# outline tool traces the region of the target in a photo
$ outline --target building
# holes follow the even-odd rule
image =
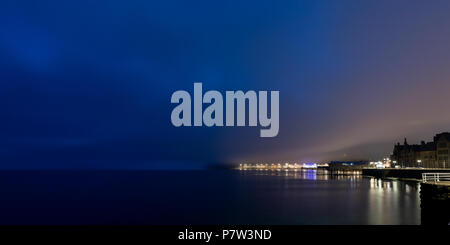
[[[450,168],[449,149],[450,151],[450,133],[447,132],[443,133],[437,134],[432,142],[426,142],[422,141],[421,144],[414,144],[412,145],[408,144],[406,138],[405,139],[403,145],[400,145],[398,142],[394,147],[393,153],[391,157],[395,165],[398,165],[402,167],[412,167],[435,168]]]
[[[367,161],[332,161],[328,163],[328,165],[330,170],[356,170],[361,169],[365,167],[369,167],[369,162]]]
[[[436,135],[434,138],[434,142],[436,142],[436,152],[437,164],[439,167],[446,168],[450,168],[449,150],[450,146],[450,133],[443,133]]]

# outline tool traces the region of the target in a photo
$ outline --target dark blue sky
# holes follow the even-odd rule
[[[277,161],[318,161],[346,158],[378,158],[389,154],[394,143],[407,136],[413,141],[430,140],[434,133],[450,130],[449,96],[450,88],[450,1],[442,1],[157,1],[16,1],[0,2],[0,136],[0,168],[197,168],[208,164],[258,160]],[[170,122],[170,95],[180,89],[191,91],[195,81],[201,81],[205,90],[280,90],[280,130],[277,138],[259,138],[259,128],[174,128]]]

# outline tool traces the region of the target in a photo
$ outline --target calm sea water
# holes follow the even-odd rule
[[[0,172],[0,224],[106,224],[129,225],[154,224],[420,224],[420,210],[419,185],[413,182],[391,181],[380,180],[358,176],[345,176],[335,177],[320,174],[315,171],[280,172],[221,170],[206,170],[202,171],[6,171]]]

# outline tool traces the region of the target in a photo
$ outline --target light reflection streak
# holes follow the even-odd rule
[[[420,204],[419,185],[417,182],[408,182],[404,181],[380,179],[364,176],[357,172],[350,171],[346,172],[333,172],[322,169],[298,169],[296,170],[257,170],[237,171],[242,175],[249,176],[274,177],[281,180],[282,186],[276,186],[282,188],[277,190],[286,200],[302,196],[307,196],[307,198],[299,201],[309,203],[310,207],[319,206],[321,207],[331,205],[322,201],[331,200],[340,202],[341,208],[348,209],[347,214],[351,210],[356,207],[366,211],[360,213],[369,224],[420,224],[420,219],[416,220],[420,215],[420,208],[416,204]],[[342,219],[351,219],[354,217],[342,217]],[[266,183],[274,183],[272,179]],[[273,187],[265,186],[270,189]],[[260,181],[264,181],[263,177]]]

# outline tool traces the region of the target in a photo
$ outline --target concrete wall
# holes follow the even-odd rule
[[[421,183],[420,197],[421,201],[421,225],[450,225],[450,186],[430,184],[426,183]]]
[[[439,170],[435,169],[363,169],[362,172],[363,175],[371,176],[379,178],[394,177],[392,178],[418,179],[422,179],[422,173],[438,173],[436,172],[450,173],[450,170],[442,169]]]

